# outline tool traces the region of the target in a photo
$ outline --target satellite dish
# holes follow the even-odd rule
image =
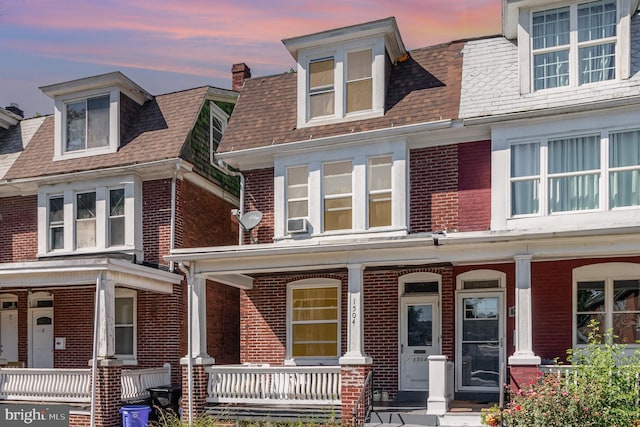
[[[262,212],[258,211],[251,211],[241,216],[236,215],[240,224],[244,230],[250,234],[253,244],[257,243],[257,239],[253,236],[252,231],[260,222],[263,216]]]

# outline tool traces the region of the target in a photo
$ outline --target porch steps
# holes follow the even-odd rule
[[[375,406],[365,427],[421,427],[428,426],[457,427],[461,426],[476,427],[481,426],[480,414],[479,409],[475,408],[461,407],[455,407],[443,416],[428,415],[424,401],[416,402],[391,402],[384,406]]]
[[[285,405],[234,404],[218,404],[205,406],[205,413],[217,420],[250,421],[270,421],[287,423],[291,422],[314,423],[320,424],[334,422],[340,422],[341,414],[340,406],[332,407],[306,406],[293,405],[289,406]]]

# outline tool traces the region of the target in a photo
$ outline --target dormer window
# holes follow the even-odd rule
[[[614,79],[616,75],[616,33],[617,19],[616,0],[604,0],[593,2],[573,5],[565,7],[535,12],[532,15],[533,90],[538,90],[563,86],[578,85]]]
[[[65,152],[109,146],[109,95],[104,96],[93,97],[77,101],[69,102],[65,104]]]
[[[407,53],[401,38],[394,17],[367,23],[284,40],[283,42],[297,62],[297,127],[302,128],[384,116],[386,86],[386,81],[392,64]]]
[[[44,94],[54,99],[55,103],[54,124],[54,160],[63,160],[114,153],[119,149],[121,135],[121,125],[125,128],[129,115],[133,112],[136,105],[140,106],[153,97],[119,71],[107,74],[41,87]]]

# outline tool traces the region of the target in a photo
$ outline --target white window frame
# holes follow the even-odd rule
[[[578,2],[574,1],[561,1],[554,3],[547,2],[546,6],[537,6],[540,2],[532,0],[523,0],[519,10],[518,51],[520,67],[520,88],[522,94],[533,93],[551,93],[555,91],[574,90],[579,87],[588,92],[590,85],[600,85],[631,78],[631,39],[630,35],[631,17],[635,12],[629,9],[632,2],[617,0],[616,6],[617,18],[615,60],[615,77],[614,79],[578,85],[578,65],[577,6],[592,1],[586,0]],[[570,68],[569,85],[554,88],[534,90],[533,73],[532,25],[533,13],[565,7],[570,6],[571,31],[570,56],[569,62]],[[602,40],[580,43],[588,45],[603,43]]]
[[[336,279],[324,278],[313,278],[309,279],[304,279],[288,283],[287,288],[286,311],[286,348],[285,365],[316,365],[320,364],[329,365],[337,365],[339,357],[341,356],[342,327],[341,323],[342,319],[342,314],[341,281]],[[310,288],[336,288],[338,300],[337,315],[337,353],[335,357],[298,357],[294,358],[292,355],[293,339],[293,309],[292,305],[294,289],[308,289]]]
[[[287,220],[291,219],[308,218],[309,214],[309,196],[310,198],[309,189],[309,170],[307,165],[299,165],[297,166],[290,166],[285,168],[285,185],[286,203],[285,207]],[[307,197],[291,198],[289,195],[289,181],[288,176],[289,170],[298,168],[305,168],[307,173],[307,180],[306,184],[307,190]],[[289,211],[289,202],[306,202],[307,208],[307,215],[302,217],[292,216]]]
[[[354,213],[354,165],[351,159],[346,159],[344,160],[325,162],[322,165],[322,179],[323,185],[321,186],[322,192],[322,232],[338,232],[353,229]],[[327,176],[325,172],[325,167],[334,164],[338,164],[341,163],[349,163],[351,166],[350,178],[351,182],[351,191],[346,193],[326,194],[325,181]],[[325,225],[326,215],[328,211],[327,205],[327,201],[342,199],[347,199],[348,197],[351,201],[350,207],[351,213],[351,221],[352,227],[350,228],[332,230],[328,231]],[[339,208],[335,210],[343,210]]]
[[[46,240],[46,244],[47,250],[51,252],[65,250],[61,248],[52,248],[52,236],[51,232],[52,226],[52,222],[50,216],[50,199],[63,199],[63,216],[64,214],[64,194],[49,194],[46,198],[46,221],[47,225]],[[61,226],[63,231],[63,244],[64,246],[65,232],[65,222],[64,218],[61,223],[57,222],[55,227]]]
[[[384,112],[385,92],[385,72],[386,54],[384,36],[378,36],[351,41],[347,43],[325,46],[318,48],[299,49],[298,56],[297,124],[299,128],[382,116]],[[356,111],[346,114],[346,98],[347,70],[346,65],[347,53],[361,51],[371,49],[372,55],[372,108],[368,110]],[[334,61],[334,114],[310,119],[309,91],[309,81],[308,72],[309,64],[315,61],[332,57]]]
[[[38,256],[48,256],[67,255],[73,253],[96,253],[116,250],[128,252],[135,254],[137,259],[143,260],[142,239],[142,182],[138,176],[128,176],[108,178],[99,180],[41,186],[38,190]],[[78,193],[96,192],[96,246],[78,249],[76,245],[76,197]],[[125,204],[125,245],[109,246],[109,190],[124,188]],[[50,246],[49,198],[63,196],[64,202],[64,248],[52,250]]]
[[[124,242],[120,245],[112,245],[110,244],[112,237],[112,219],[117,218],[124,218],[125,224],[125,234],[126,232],[126,206],[125,208],[125,213],[123,215],[111,216],[111,191],[122,190],[124,191],[125,205],[126,205],[126,189],[122,186],[113,187],[107,188],[107,194],[106,203],[107,205],[106,210],[107,232],[106,245],[111,248],[115,248],[123,246]],[[126,243],[126,237],[125,240]]]
[[[626,112],[591,114],[574,117],[550,119],[543,122],[517,125],[497,126],[492,131],[492,184],[491,199],[492,219],[491,230],[538,229],[548,231],[554,231],[590,228],[605,228],[637,224],[640,206],[626,206],[610,208],[609,183],[610,179],[609,154],[609,134],[640,130],[637,119],[638,111],[630,110]],[[547,140],[590,135],[600,135],[600,181],[599,185],[600,197],[598,209],[590,210],[565,211],[548,214],[548,200]],[[511,195],[511,145],[528,142],[540,142],[540,187],[539,192],[540,208],[538,213],[530,214],[512,215]]]
[[[55,102],[54,119],[54,160],[61,160],[85,157],[111,153],[115,153],[118,149],[120,138],[120,90],[116,87],[111,88],[88,90],[56,98]],[[106,146],[80,150],[66,151],[66,106],[68,104],[105,95],[109,95],[109,144]]]
[[[221,141],[215,141],[213,129],[214,129],[214,118],[220,121],[222,125],[221,134],[221,140],[224,133],[225,133],[229,118],[229,115],[216,105],[214,101],[210,101],[210,115],[209,119],[210,129],[209,135],[210,161],[211,164],[215,164],[215,154],[217,146]]]
[[[115,299],[122,298],[133,298],[133,324],[124,324],[120,326],[129,327],[130,325],[133,329],[132,343],[133,353],[131,354],[115,354],[115,357],[120,360],[133,361],[137,360],[137,312],[137,293],[135,290],[124,288],[116,288],[114,298],[114,310],[115,308]],[[120,325],[114,322],[114,328],[116,328]],[[114,340],[115,338],[115,329],[114,331]],[[115,342],[114,344],[114,352],[115,350]]]
[[[407,201],[407,146],[405,138],[379,143],[371,143],[353,146],[349,148],[279,157],[275,158],[274,181],[274,240],[279,241],[293,238],[286,230],[287,214],[287,167],[307,166],[309,174],[308,185],[309,202],[308,207],[308,233],[305,237],[315,239],[331,239],[346,235],[354,237],[359,235],[368,236],[372,234],[388,236],[402,236],[407,234],[407,216],[408,212]],[[322,171],[324,163],[338,162],[352,160],[352,228],[348,230],[337,230],[325,232],[323,228],[324,218]],[[368,200],[368,158],[391,156],[392,225],[368,228],[369,207]]]
[[[580,267],[574,268],[572,272],[572,342],[574,348],[583,348],[587,345],[577,344],[577,304],[578,282],[593,281],[605,281],[605,320],[604,331],[612,327],[613,305],[613,280],[640,280],[640,264],[625,262],[611,262],[605,263],[592,264]],[[627,344],[627,349],[633,349],[640,348],[640,344]]]

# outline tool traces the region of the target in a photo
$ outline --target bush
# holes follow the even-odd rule
[[[631,357],[624,354],[625,345],[613,344],[612,332],[608,330],[604,337],[598,335],[596,322],[590,325],[589,343],[587,348],[575,351],[569,350],[569,359],[575,367],[565,375],[558,375],[554,373],[541,375],[540,380],[511,394],[511,403],[503,413],[504,424],[512,427],[537,426],[552,427],[556,426],[613,427],[631,427],[640,426],[640,353],[636,352]]]

